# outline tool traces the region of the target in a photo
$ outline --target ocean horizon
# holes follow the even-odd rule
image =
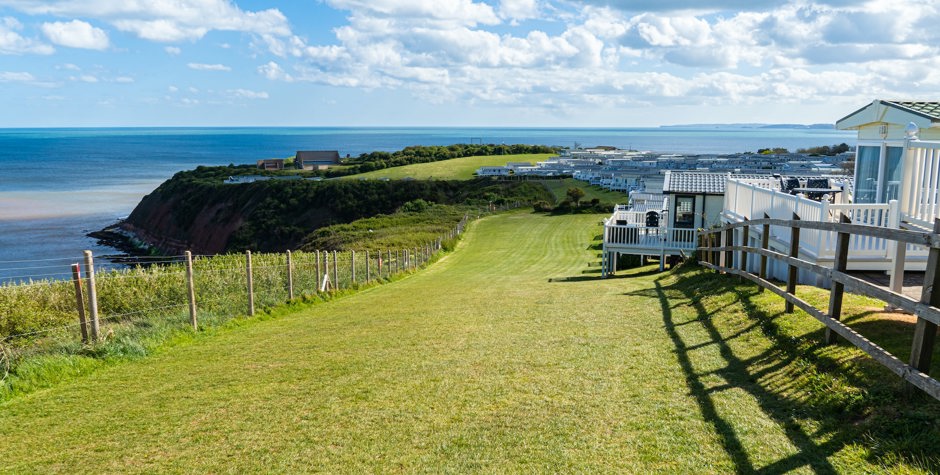
[[[252,163],[261,158],[289,158],[298,150],[338,150],[342,156],[378,151],[395,151],[411,145],[448,145],[459,143],[533,144],[555,146],[608,146],[664,153],[726,154],[776,147],[791,149],[855,142],[853,132],[821,128],[763,128],[744,123],[739,126],[676,126],[639,128],[451,127],[109,127],[87,128],[0,128],[0,273],[0,282],[33,278],[62,278],[67,270],[67,262],[78,261],[86,248],[98,255],[115,254],[116,250],[98,245],[85,234],[105,227],[128,215],[141,198],[177,172],[203,166]],[[32,266],[29,262],[49,262],[49,266]]]

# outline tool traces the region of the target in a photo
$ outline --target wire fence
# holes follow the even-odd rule
[[[455,228],[437,239],[418,247],[377,251],[325,251],[195,256],[189,254],[143,259],[132,267],[120,269],[96,269],[90,250],[81,259],[29,260],[0,262],[0,271],[23,268],[42,270],[57,276],[71,275],[71,280],[61,278],[0,283],[0,381],[20,356],[66,347],[92,348],[105,341],[129,338],[188,326],[194,329],[217,326],[233,318],[250,315],[295,299],[329,295],[335,292],[387,280],[427,265],[443,248],[445,243],[457,239],[469,219],[465,216]]]

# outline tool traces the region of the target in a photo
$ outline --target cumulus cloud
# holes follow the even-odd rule
[[[110,23],[119,30],[131,33],[148,40],[167,42],[200,39],[210,31],[236,31],[259,34],[266,33],[286,36],[290,34],[289,22],[277,8],[258,11],[244,11],[230,0],[160,0],[138,1],[88,0],[0,0],[0,5],[35,15],[52,15],[62,17],[76,17],[95,18]]]
[[[693,3],[676,0],[640,0],[636,2],[593,0],[577,3],[555,0],[429,0],[324,0],[328,5],[348,12],[346,23],[334,29],[335,40],[312,45],[298,35],[259,34],[256,47],[278,58],[258,66],[257,73],[273,81],[295,82],[304,81],[352,88],[405,90],[424,101],[540,105],[546,108],[582,107],[586,104],[648,107],[652,105],[789,102],[799,100],[824,102],[836,97],[907,96],[891,93],[913,83],[928,88],[917,95],[940,95],[940,78],[932,73],[940,60],[940,33],[930,26],[940,21],[940,7],[928,1],[905,7],[877,1],[821,0],[780,4],[766,0],[705,0]],[[542,17],[554,20],[549,30],[520,28],[521,21]]]
[[[30,39],[23,37],[19,33],[23,28],[22,24],[14,18],[10,17],[5,17],[0,20],[0,54],[41,54],[46,55],[51,54],[55,51],[52,46]]]
[[[49,41],[55,44],[66,47],[99,50],[103,50],[109,48],[109,39],[105,31],[86,22],[78,20],[73,20],[69,22],[59,22],[43,23],[41,29],[43,33]]]
[[[165,46],[164,50],[167,54],[175,56],[181,54],[181,50],[179,47],[171,46]]]
[[[502,18],[517,22],[523,20],[538,18],[540,15],[540,6],[538,0],[500,0],[498,8],[498,15]]]
[[[191,69],[201,71],[231,71],[231,67],[221,64],[190,63],[186,65]]]

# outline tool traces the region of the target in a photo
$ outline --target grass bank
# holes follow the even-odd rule
[[[533,164],[539,161],[543,161],[557,154],[518,154],[512,155],[475,156],[458,158],[429,163],[422,163],[384,169],[360,174],[346,176],[342,179],[382,179],[399,180],[407,178],[422,180],[432,179],[439,180],[467,180],[472,178],[477,169],[484,166],[503,166],[509,162],[529,162]]]
[[[780,299],[692,267],[664,275],[645,267],[602,281],[591,244],[599,230],[600,215],[549,216],[517,213],[487,218],[474,224],[453,253],[417,275],[310,308],[275,311],[277,318],[232,328],[145,359],[107,368],[80,379],[0,404],[0,446],[4,447],[5,471],[67,472],[79,467],[97,471],[525,472],[727,473],[732,472],[917,472],[938,468],[931,444],[937,438],[937,403],[904,401],[897,396],[895,379],[845,346],[819,347],[819,326],[805,314],[782,315]],[[848,318],[872,318],[871,301],[850,299]]]

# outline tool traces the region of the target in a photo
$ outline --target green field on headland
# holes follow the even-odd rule
[[[4,447],[3,471],[16,472],[298,472],[510,472],[728,473],[781,472],[915,473],[939,468],[932,443],[938,436],[938,403],[899,398],[897,379],[847,346],[819,347],[820,325],[802,312],[784,316],[779,298],[690,265],[665,275],[644,267],[601,281],[594,244],[602,216],[511,213],[476,221],[455,252],[411,277],[314,306],[285,308],[267,318],[195,338],[148,358],[108,367],[37,393],[0,403],[0,446]],[[878,302],[849,297],[845,321],[865,324]]]
[[[528,162],[533,163],[545,160],[557,154],[517,154],[511,155],[473,156],[451,159],[429,163],[422,163],[378,170],[360,174],[343,177],[345,179],[383,179],[398,180],[408,178],[416,179],[457,180],[464,180],[472,178],[477,169],[484,166],[503,166],[509,162]]]

